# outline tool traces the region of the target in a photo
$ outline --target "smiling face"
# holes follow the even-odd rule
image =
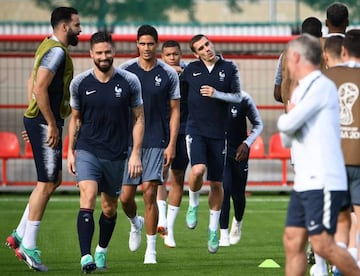
[[[72,20],[68,23],[67,24],[68,29],[67,30],[67,40],[69,45],[76,46],[78,43],[78,36],[80,33],[81,32],[80,21],[79,15],[75,14],[72,14],[71,19]]]
[[[95,65],[101,72],[105,73],[109,71],[112,67],[115,49],[111,46],[111,44],[107,42],[101,42],[99,43],[95,43],[90,51],[90,55],[93,60]]]
[[[203,36],[201,39],[193,43],[194,55],[202,60],[206,63],[211,63],[215,61],[216,61],[216,55],[215,51],[214,46],[208,39],[207,37]]]
[[[139,38],[137,42],[137,46],[139,54],[139,57],[145,61],[151,61],[156,59],[156,53],[158,45],[158,44],[155,40],[151,35],[144,35],[140,37]]]

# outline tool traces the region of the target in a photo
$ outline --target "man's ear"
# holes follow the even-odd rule
[[[193,55],[198,59],[199,59],[199,55],[193,52]]]
[[[344,59],[345,57],[345,60],[348,56],[348,50],[343,46],[341,46],[341,58]]]

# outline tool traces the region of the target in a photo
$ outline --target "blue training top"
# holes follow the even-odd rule
[[[259,136],[263,129],[263,123],[259,112],[253,100],[250,95],[246,92],[242,90],[242,99],[240,103],[236,103],[230,104],[228,111],[227,131],[226,135],[227,139],[227,148],[228,152],[227,156],[231,158],[235,158],[237,148],[243,143],[246,143],[250,149],[250,147],[258,136]],[[249,133],[247,126],[247,118],[252,126]]]
[[[228,102],[241,102],[241,96],[240,79],[237,66],[233,62],[222,59],[219,55],[219,59],[215,64],[210,73],[203,61],[199,60],[189,63],[182,73],[180,77],[181,86],[188,91],[188,118],[186,126],[186,134],[195,135],[199,135],[210,138],[221,139],[225,139],[225,130],[228,107]],[[213,97],[201,96],[200,89],[202,85],[207,85],[212,86],[216,90]]]
[[[164,148],[168,145],[170,130],[169,126],[170,114],[170,100],[180,99],[179,78],[177,73],[173,68],[162,61],[158,60],[154,67],[150,71],[146,71],[141,68],[138,62],[138,58],[134,58],[120,65],[121,68],[131,72],[138,76],[142,87],[142,95],[144,103],[145,128],[144,138],[142,148]]]
[[[132,131],[129,124],[131,117],[131,112],[130,108],[134,108],[143,104],[141,93],[141,84],[137,77],[133,74],[115,67],[114,76],[106,83],[99,82],[95,77],[93,69],[84,72],[75,77],[70,84],[70,91],[71,95],[70,102],[71,107],[81,111],[82,121],[76,144],[76,149],[80,149],[88,151],[100,158],[111,160],[125,159],[127,156],[129,136]]]

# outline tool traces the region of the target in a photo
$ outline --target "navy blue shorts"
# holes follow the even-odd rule
[[[360,166],[346,166],[347,175],[347,179],[349,186],[350,195],[351,199],[351,204],[359,206],[360,204]]]
[[[223,173],[225,161],[226,149],[226,143],[224,139],[214,139],[201,136],[197,135],[186,135],[186,139],[188,154],[190,160],[191,166],[198,164],[205,164],[207,167],[207,180],[212,181],[217,181],[222,182],[223,178]]]
[[[124,169],[125,164],[125,160],[113,160],[101,159],[89,152],[84,150],[77,150],[76,153],[75,166],[76,164],[76,180],[78,184],[81,181],[88,180],[92,180],[98,182],[98,188],[99,192],[103,192],[111,196],[116,197],[120,195],[122,184],[122,180]]]
[[[60,139],[58,145],[54,148],[49,147],[46,142],[47,140],[48,129],[48,125],[44,124],[41,124],[35,119],[24,117],[23,119],[24,125],[32,147],[35,164],[36,168],[37,176],[37,181],[42,182],[48,182],[57,183],[58,181],[59,174],[62,170],[62,131],[63,127],[58,127]]]
[[[136,178],[130,178],[128,171],[128,159],[131,153],[131,147],[128,152],[129,156],[126,160],[124,173],[123,178],[123,185],[137,185],[141,184],[145,182],[153,181],[157,181],[162,184],[164,180],[163,178],[164,148],[142,148],[142,154],[141,158],[142,164],[142,175]]]
[[[286,221],[286,226],[291,227],[299,227],[306,228],[309,235],[314,235],[319,234],[325,231],[333,235],[336,231],[336,226],[339,212],[342,206],[342,202],[347,195],[347,191],[334,191],[313,190],[309,191],[299,192],[293,191],[291,192]]]
[[[185,134],[179,134],[177,138],[176,149],[176,155],[171,165],[171,169],[185,171],[187,168],[189,161],[188,154],[187,156],[186,141]]]

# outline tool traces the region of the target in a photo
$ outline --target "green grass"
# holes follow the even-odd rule
[[[118,275],[241,275],[247,276],[268,275],[284,275],[284,252],[282,244],[282,239],[288,196],[272,195],[251,195],[247,200],[241,241],[238,245],[227,247],[221,247],[216,254],[209,254],[207,250],[207,239],[208,215],[207,196],[201,196],[198,224],[196,230],[188,230],[185,224],[185,213],[189,199],[185,195],[176,223],[175,236],[177,247],[173,249],[166,248],[161,238],[157,237],[157,265],[144,265],[143,260],[146,244],[146,240],[144,230],[142,244],[138,252],[130,252],[128,248],[128,233],[130,228],[129,223],[119,206],[118,220],[108,252],[108,271],[95,274]],[[76,223],[79,203],[78,194],[67,195],[55,194],[50,201],[41,225],[38,237],[38,246],[42,252],[42,260],[49,268],[49,275],[80,275],[80,254],[77,236]],[[0,275],[29,275],[35,272],[28,269],[24,263],[20,262],[7,247],[3,245],[6,238],[17,225],[27,200],[27,195],[0,194],[0,240],[2,244],[0,248]],[[273,259],[281,268],[260,268],[258,267],[265,259]],[[96,245],[98,237],[98,220],[100,212],[98,202],[95,214],[96,226],[93,243],[93,249]],[[137,197],[139,208],[139,214],[143,214],[142,197]]]

